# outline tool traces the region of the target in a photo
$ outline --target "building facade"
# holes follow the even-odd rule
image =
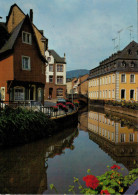
[[[119,51],[111,56],[107,59],[101,62],[99,66],[91,70],[90,73],[88,80],[89,80],[88,87],[88,91],[89,99],[92,100],[115,100],[119,101],[123,100],[130,101],[128,100],[138,101],[138,43],[137,43],[133,41],[121,51]]]
[[[43,49],[45,49],[48,40],[41,35],[42,40],[38,39],[36,34],[41,34],[39,30],[37,29],[38,32],[35,32],[35,28],[36,28],[32,22],[33,20],[33,14],[31,10],[30,17],[24,14],[20,8],[15,4],[10,8],[9,14],[7,17],[6,23],[1,23],[0,25],[6,32],[6,39],[1,36],[0,37],[1,40],[6,40],[0,46],[0,85],[1,101],[22,101],[31,100],[43,102],[44,100],[45,73],[46,60],[44,56],[44,50],[42,51],[42,47],[39,46],[43,44]]]
[[[73,94],[71,93],[75,94],[79,94],[86,95],[88,94],[88,80],[87,80],[89,76],[87,73],[86,75],[80,76],[77,78],[76,77],[71,79],[68,79],[67,84],[67,94]]]
[[[47,50],[45,53],[46,59],[48,62],[47,66],[46,67],[46,77],[45,94],[45,100],[48,99],[54,99],[62,97],[66,98],[66,60],[65,53],[63,58],[58,55],[54,50]]]

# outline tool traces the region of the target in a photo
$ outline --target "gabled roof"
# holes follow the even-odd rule
[[[6,19],[6,26],[7,24],[13,9],[15,6],[19,8],[18,9],[24,14],[25,17],[27,15],[21,10],[19,6],[15,3],[16,4],[13,4],[10,8],[9,13]],[[41,30],[40,30],[32,23],[33,26],[42,34]],[[49,40],[43,35],[42,35],[44,39]]]
[[[6,25],[7,25],[9,18],[12,12],[12,10],[16,5],[20,11],[25,15],[23,11],[22,11],[19,7],[16,3],[14,4],[10,7],[9,13],[6,19]]]
[[[61,63],[66,64],[64,56],[62,59],[54,50],[48,50],[50,55],[52,55],[54,58],[54,62],[57,63]]]
[[[7,41],[5,45],[1,48],[0,53],[0,54],[4,53],[13,49],[14,45],[19,34],[23,24],[24,24],[25,20],[28,20],[30,23],[30,27],[32,30],[34,34],[35,35],[34,28],[33,30],[32,24],[28,15],[26,15],[26,16],[14,29],[11,33],[11,35],[9,39]],[[38,43],[36,36],[35,36],[34,36],[39,53],[40,56],[43,61],[47,62],[44,56],[42,56]]]

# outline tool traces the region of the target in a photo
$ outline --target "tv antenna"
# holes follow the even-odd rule
[[[128,27],[127,26],[127,30],[131,31],[130,32],[130,43],[133,37],[132,36],[133,29],[133,25],[132,25]]]
[[[120,29],[117,33],[118,33],[118,37],[119,38],[118,41],[119,39],[118,47],[119,51],[120,49],[120,34],[123,30],[124,29]]]
[[[117,37],[112,39],[114,46],[114,53],[115,51],[116,45],[116,41]]]

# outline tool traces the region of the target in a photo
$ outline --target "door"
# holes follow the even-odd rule
[[[49,99],[51,99],[52,98],[53,88],[49,88]]]

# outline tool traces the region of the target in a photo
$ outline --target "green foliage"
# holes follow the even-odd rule
[[[138,103],[134,101],[124,101],[126,100],[122,101],[118,102],[120,101],[113,101],[107,100],[109,101],[105,101],[105,104],[107,104],[115,106],[120,106],[124,108],[137,109],[138,109]]]
[[[99,180],[99,185],[94,189],[93,189],[89,187],[83,187],[80,183],[78,178],[74,177],[74,183],[77,183],[78,185],[78,189],[79,189],[81,194],[119,194],[124,194],[124,193],[128,188],[138,177],[138,168],[131,171],[129,173],[127,176],[123,176],[120,172],[118,172],[116,168],[112,168],[111,166],[111,169],[110,169],[103,174],[99,176],[97,176],[98,182]],[[68,191],[73,193],[74,195],[75,193],[75,186],[71,185],[70,185]],[[88,168],[87,173],[89,173],[92,171],[89,169]],[[107,168],[110,168],[108,165]],[[89,180],[88,183],[90,182]],[[90,181],[93,182],[95,181]],[[115,164],[114,166],[116,166]],[[51,189],[51,186],[50,187]]]
[[[8,146],[17,145],[30,142],[50,135],[56,130],[54,125],[55,123],[44,115],[43,113],[39,112],[35,112],[30,110],[22,109],[21,108],[15,109],[8,107],[6,107],[0,114],[0,142],[2,146]]]

